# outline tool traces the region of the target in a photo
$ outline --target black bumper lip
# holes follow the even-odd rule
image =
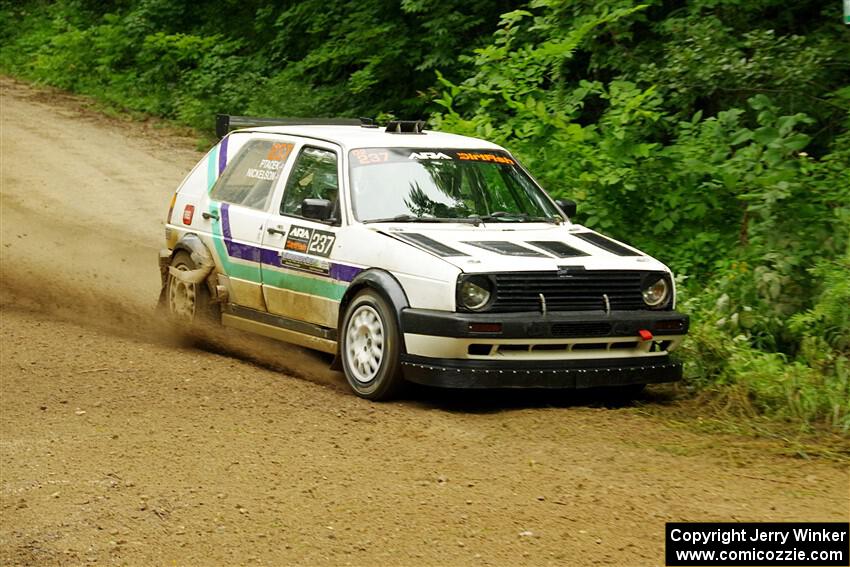
[[[576,389],[670,382],[682,379],[682,364],[666,356],[614,359],[538,361],[500,361],[437,359],[404,355],[401,360],[404,377],[411,382],[432,386],[447,388],[482,389],[521,388],[562,389]]]
[[[401,311],[402,332],[435,336],[463,338],[516,339],[623,337],[638,336],[639,330],[648,330],[657,335],[685,335],[689,326],[689,316],[673,311],[610,311],[551,312],[546,314],[533,312],[511,313],[461,313],[407,308]],[[469,326],[475,323],[501,323],[502,332],[492,333],[473,332]],[[661,328],[667,323],[668,328]]]

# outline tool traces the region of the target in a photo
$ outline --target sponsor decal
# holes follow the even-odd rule
[[[284,248],[286,250],[324,257],[329,257],[335,242],[336,237],[334,233],[301,226],[291,226]]]
[[[266,170],[254,168],[248,168],[246,173],[246,177],[251,178],[263,180],[274,180],[276,176],[276,170]]]
[[[310,242],[308,249],[308,253],[325,257],[329,256],[335,241],[335,236],[333,233],[324,231],[314,230]]]
[[[444,148],[367,148],[363,149],[355,149],[350,152],[351,165],[355,167],[378,165],[386,163],[398,163],[408,161],[470,161],[512,166],[517,164],[506,152],[499,150],[463,150]]]
[[[291,153],[294,145],[290,143],[274,143],[271,147],[264,162],[285,162]]]
[[[461,152],[457,152],[457,160],[472,161],[476,161],[498,163],[509,165],[515,165],[514,161],[506,156],[493,153],[483,153]]]
[[[330,262],[322,259],[304,255],[298,253],[283,251],[280,255],[281,263],[282,267],[285,267],[308,272],[325,276],[330,276]]]
[[[290,231],[284,246],[285,250],[291,250],[299,252],[306,253],[310,241],[311,229],[295,226],[293,226]]]
[[[444,153],[440,152],[432,152],[427,151],[423,152],[411,152],[407,159],[424,160],[435,160],[439,159],[446,160],[451,160],[452,158]]]
[[[260,160],[256,167],[248,168],[245,175],[249,178],[264,180],[274,180],[285,164],[287,159],[291,153],[294,145],[290,143],[274,143],[271,146],[264,159]]]
[[[351,155],[362,165],[367,165],[373,163],[381,163],[389,161],[389,150],[370,150],[358,149],[356,150],[352,150]]]

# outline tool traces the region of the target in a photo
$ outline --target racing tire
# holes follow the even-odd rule
[[[404,383],[400,370],[399,357],[401,346],[401,338],[394,311],[385,299],[377,293],[368,289],[358,293],[347,307],[341,330],[340,345],[340,356],[346,379],[353,391],[360,397],[376,401],[390,399],[399,393]]]
[[[214,306],[211,301],[210,291],[204,282],[194,284],[186,283],[168,274],[165,298],[167,312],[170,318],[178,324],[188,326],[196,326],[200,324],[209,324],[216,321]],[[182,271],[193,271],[198,267],[187,251],[179,250],[172,258],[170,266]]]

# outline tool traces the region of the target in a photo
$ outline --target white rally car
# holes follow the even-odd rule
[[[227,326],[332,353],[355,393],[368,399],[389,398],[405,380],[450,388],[577,388],[612,386],[635,390],[646,384],[681,379],[681,365],[668,356],[688,331],[688,317],[674,311],[676,290],[668,267],[633,248],[569,221],[576,203],[552,200],[504,148],[479,139],[423,130],[421,122],[391,122],[385,129],[357,121],[309,121],[219,116],[220,139],[181,184],[172,199],[160,263],[163,282],[161,302],[176,319],[192,322],[209,318]]]

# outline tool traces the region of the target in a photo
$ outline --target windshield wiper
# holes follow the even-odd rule
[[[380,218],[374,219],[368,219],[361,222],[365,223],[403,222],[437,222],[435,218],[419,217],[407,214],[401,214],[393,217]]]
[[[501,220],[505,222],[544,222],[552,224],[558,224],[558,219],[547,217],[533,217],[526,213],[520,212],[513,213],[504,211],[496,211],[490,214],[472,217],[470,217],[482,222]]]
[[[420,217],[407,214],[403,214],[393,217],[382,218],[376,219],[369,219],[362,221],[364,224],[369,223],[398,222],[425,223],[472,223],[474,224],[478,222],[476,219],[464,218],[452,218],[430,217]]]

